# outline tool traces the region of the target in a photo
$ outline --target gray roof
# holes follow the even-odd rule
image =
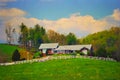
[[[86,48],[90,50],[92,46],[91,44],[87,45],[70,45],[60,46],[55,50],[81,50],[82,48]]]
[[[59,44],[57,43],[44,43],[40,45],[39,49],[52,49],[57,48]]]

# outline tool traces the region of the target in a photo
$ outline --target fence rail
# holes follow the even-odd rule
[[[100,60],[111,61],[117,61],[111,58],[98,57],[88,56],[73,56],[75,55],[71,56],[72,55],[68,56],[49,56],[37,59],[27,60],[22,61],[18,61],[6,63],[0,63],[0,66],[5,66],[18,64],[29,63],[38,62],[42,62],[50,60],[62,59],[66,59],[79,58],[92,59]]]

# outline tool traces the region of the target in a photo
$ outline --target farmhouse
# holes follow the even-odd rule
[[[83,52],[86,56],[89,50],[90,52],[92,48],[92,45],[90,44],[88,45],[70,45],[60,46],[56,49],[55,49],[57,53],[71,53],[77,51]]]
[[[57,53],[72,53],[76,51],[79,51],[85,54],[86,56],[89,50],[90,52],[92,49],[92,45],[91,44],[87,45],[69,45],[59,46],[59,44],[57,43],[44,43],[40,45],[39,49],[45,57],[45,55],[47,55]]]
[[[43,56],[50,54],[53,54],[56,48],[58,48],[59,44],[57,43],[44,43],[40,45],[39,50],[42,52]]]

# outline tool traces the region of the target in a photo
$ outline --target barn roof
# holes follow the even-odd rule
[[[50,49],[57,48],[59,44],[57,43],[44,43],[40,45],[39,49]]]
[[[60,46],[55,50],[81,50],[82,48],[86,48],[90,50],[92,46],[91,44],[87,45],[70,45]]]

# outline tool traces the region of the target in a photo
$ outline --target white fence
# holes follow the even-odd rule
[[[79,58],[92,59],[100,60],[111,61],[117,61],[111,58],[98,57],[88,56],[76,56],[72,55],[74,56],[49,56],[37,59],[27,60],[22,61],[18,61],[7,63],[0,63],[1,66],[4,66],[18,64],[28,63],[39,62],[43,62],[49,60],[63,59],[68,59],[75,58]]]

